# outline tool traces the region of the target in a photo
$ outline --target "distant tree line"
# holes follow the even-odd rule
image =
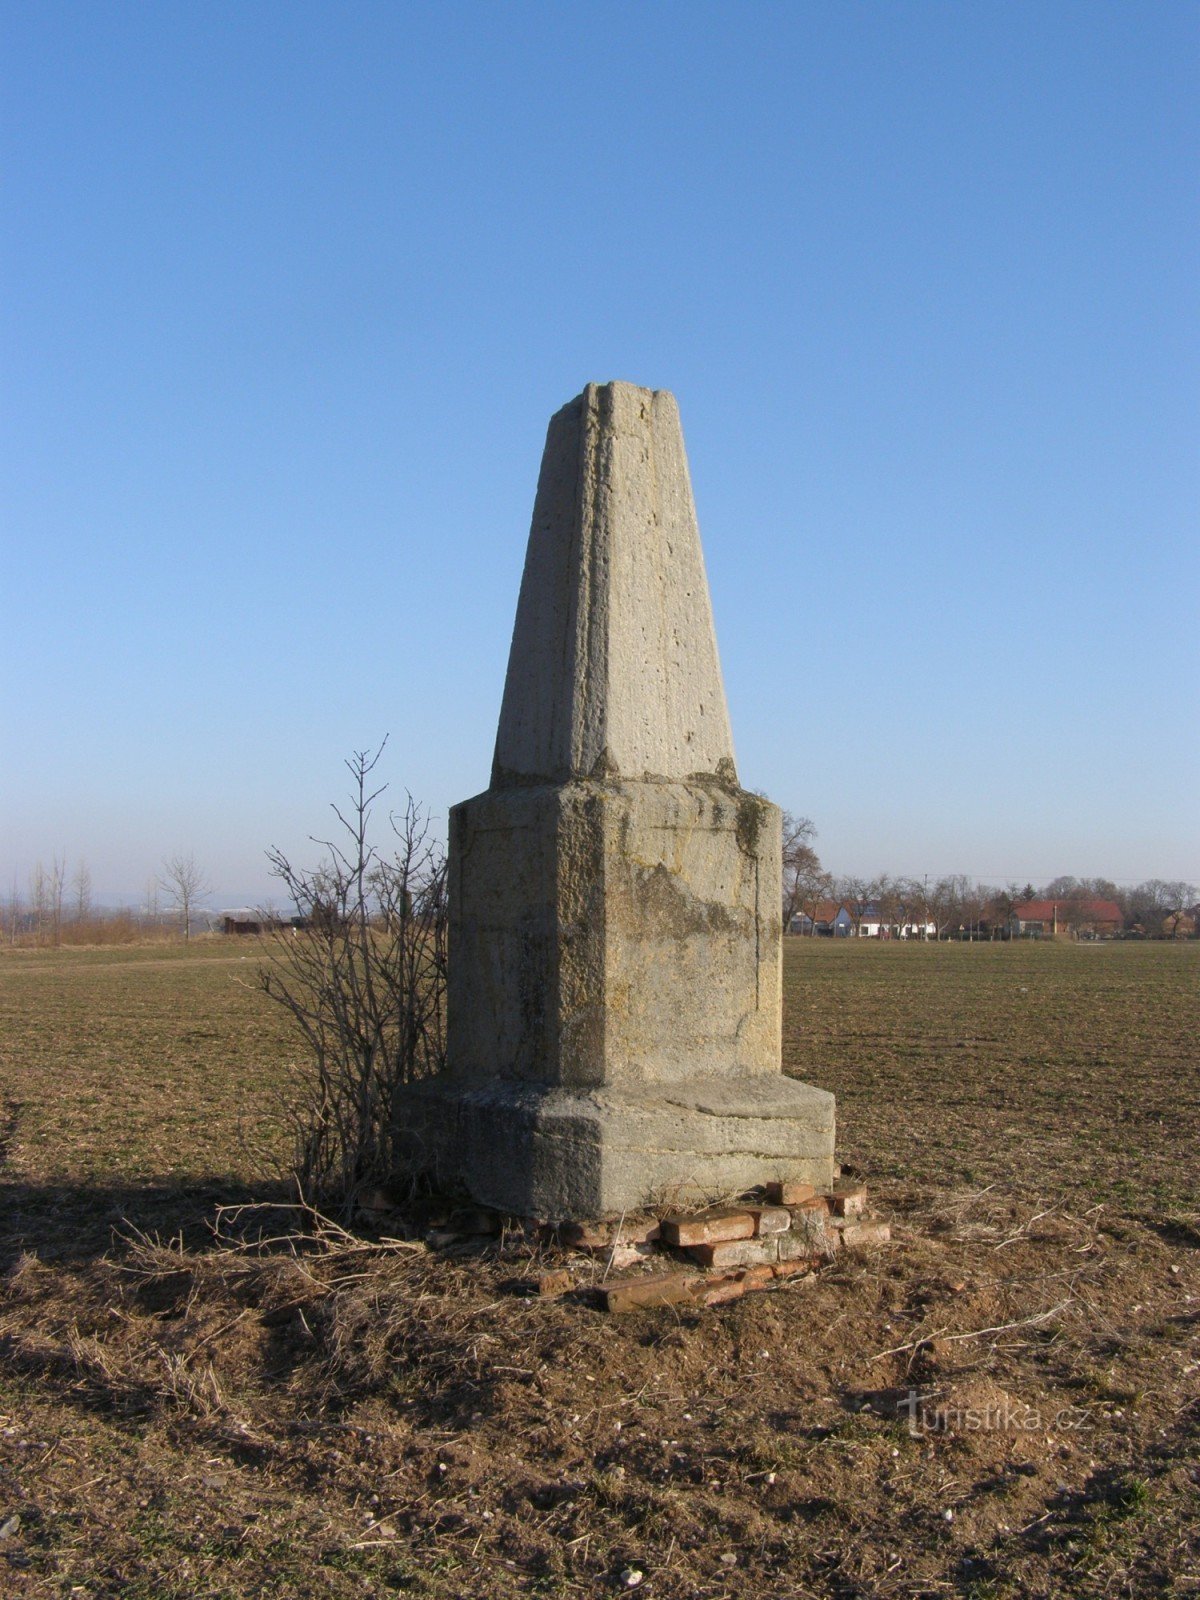
[[[71,865],[66,854],[52,856],[49,865],[39,859],[23,887],[14,879],[0,906],[0,925],[5,942],[11,945],[49,946],[132,943],[140,940],[179,937],[189,940],[197,922],[201,900],[211,890],[204,873],[191,854],[177,852],[163,862],[161,873],[150,875],[139,907],[103,907],[94,902],[91,872],[85,860]]]
[[[816,829],[811,819],[785,812],[783,832],[783,917],[785,929],[799,921],[814,934],[830,904],[844,906],[851,933],[858,934],[865,923],[912,931],[910,936],[937,938],[1008,938],[1015,907],[1034,901],[1052,901],[1059,932],[1082,932],[1093,926],[1096,901],[1112,902],[1119,911],[1119,926],[1111,930],[1124,937],[1179,938],[1200,936],[1200,889],[1185,880],[1149,879],[1130,888],[1101,877],[1079,879],[1065,874],[1039,886],[1011,882],[999,887],[961,875],[947,875],[935,879],[880,873],[874,876],[836,875],[824,869],[815,849]]]

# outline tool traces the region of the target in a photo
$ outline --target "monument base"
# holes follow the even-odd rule
[[[693,1207],[738,1195],[772,1180],[810,1181],[819,1191],[832,1186],[835,1125],[832,1093],[776,1074],[737,1078],[697,1079],[676,1085],[656,1084],[651,1091],[604,1088],[581,1090],[500,1082],[473,1087],[432,1080],[409,1091],[417,1160],[442,1184],[462,1185],[477,1202],[507,1213],[550,1220],[603,1218],[656,1205]]]

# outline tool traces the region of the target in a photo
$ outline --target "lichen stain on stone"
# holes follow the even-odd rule
[[[698,899],[689,894],[678,878],[659,862],[651,868],[635,867],[632,876],[632,900],[637,915],[648,926],[679,939],[718,932],[736,934],[743,932],[738,920],[725,904]]]
[[[736,829],[737,844],[742,853],[757,860],[759,835],[767,815],[768,802],[749,792],[742,791],[738,799]]]

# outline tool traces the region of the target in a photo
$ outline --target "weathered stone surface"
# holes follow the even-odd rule
[[[691,1206],[762,1183],[764,1170],[809,1171],[822,1182],[834,1136],[833,1095],[782,1076],[712,1079],[638,1092],[599,1088],[586,1092],[499,1081],[459,1091],[449,1079],[416,1085],[410,1095],[409,1114],[423,1138],[421,1161],[443,1179],[463,1181],[479,1201],[504,1212],[563,1218],[615,1216],[646,1205]]]
[[[490,791],[453,809],[451,816],[449,1059],[451,1073],[465,1079],[504,1079],[579,1087],[628,1085],[779,1071],[781,1010],[778,811],[763,800],[719,785],[612,782]]]
[[[589,386],[550,421],[538,485],[495,748],[492,789],[512,783],[563,783],[575,778],[689,779],[696,774],[715,774],[735,783],[732,740],[679,415],[672,394],[615,383]]]
[[[490,789],[451,812],[449,1013],[446,1074],[414,1091],[408,1106],[417,1159],[496,1209],[560,1219],[597,1217],[652,1205],[695,1205],[775,1180],[830,1186],[833,1175],[833,1096],[782,1077],[780,1053],[781,993],[780,819],[776,806],[739,788],[677,408],[668,394],[617,384],[590,387],[551,420],[513,636]]]

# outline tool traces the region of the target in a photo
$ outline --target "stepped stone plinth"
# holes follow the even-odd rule
[[[781,1070],[781,901],[780,812],[739,785],[678,412],[671,394],[617,383],[591,386],[552,418],[545,447],[510,655],[489,790],[453,808],[450,826],[450,950],[447,1072],[413,1094],[425,1159],[444,1182],[462,1183],[478,1201],[515,1213],[548,1217],[598,1217],[659,1202],[695,1204],[775,1180],[805,1180],[827,1188],[833,1174],[834,1096],[786,1077]]]

